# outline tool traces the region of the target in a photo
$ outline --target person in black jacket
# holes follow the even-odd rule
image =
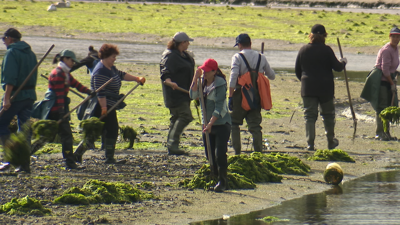
[[[334,86],[334,79],[332,69],[339,72],[343,70],[347,62],[347,58],[342,58],[338,61],[333,51],[329,46],[325,45],[325,39],[327,35],[324,25],[317,24],[312,27],[310,35],[309,34],[310,43],[302,47],[299,52],[296,60],[295,71],[297,77],[301,82],[301,93],[305,110],[304,115],[306,122],[306,136],[308,144],[307,150],[315,150],[314,142],[315,138],[315,123],[318,117],[318,106],[319,106],[325,129],[328,142],[328,149],[333,149],[339,145],[339,141],[335,138],[334,130],[335,126]]]
[[[162,58],[160,64],[160,70],[164,100],[165,105],[170,111],[170,124],[167,142],[168,154],[173,155],[182,155],[187,153],[179,149],[180,137],[184,129],[193,119],[190,107],[190,103],[191,99],[188,94],[175,89],[178,87],[188,90],[190,89],[191,84],[194,74],[195,63],[193,58],[187,51],[190,41],[194,41],[185,32],[179,32],[174,35],[172,40],[168,43],[167,48],[162,55]]]
[[[97,49],[96,51],[93,46],[89,46],[88,50],[89,50],[88,56],[81,60],[77,63],[71,68],[71,72],[83,66],[86,66],[88,74],[90,73],[92,75],[93,70],[97,64],[100,60]]]

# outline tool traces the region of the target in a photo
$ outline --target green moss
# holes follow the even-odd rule
[[[102,133],[103,132],[103,128],[104,122],[100,121],[99,118],[95,117],[92,117],[92,118],[85,120],[81,121],[79,125],[83,132],[83,139],[86,140],[91,140],[93,141],[98,139]]]
[[[122,137],[123,140],[128,141],[129,141],[129,143],[126,147],[126,149],[131,149],[133,147],[135,139],[137,138],[137,133],[132,127],[128,126],[121,126],[120,129],[120,133]]]
[[[63,195],[54,200],[54,203],[61,204],[68,204],[81,205],[105,203],[107,204],[114,203],[128,203],[137,202],[142,200],[146,200],[155,198],[153,194],[144,192],[137,189],[128,184],[124,183],[114,182],[107,182],[95,180],[90,180],[81,188],[74,187],[69,189],[65,191]]]
[[[58,126],[58,125],[57,121],[53,120],[40,120],[32,124],[32,127],[33,139],[37,140],[40,139],[45,142],[52,142],[57,134]]]
[[[6,162],[10,162],[12,165],[16,166],[25,165],[29,165],[30,163],[30,153],[31,147],[28,142],[27,139],[27,135],[29,131],[29,130],[25,125],[24,130],[24,131],[16,133],[11,133],[10,138],[6,143],[4,147],[4,159]]]
[[[387,128],[389,124],[389,122],[393,124],[399,124],[400,118],[400,108],[399,108],[395,106],[390,106],[381,111],[379,115],[383,123],[384,131],[387,132]]]
[[[308,160],[317,161],[336,161],[351,162],[355,162],[355,160],[349,156],[346,152],[340,149],[334,149],[330,150],[326,149],[324,150],[317,150],[312,157],[309,157]]]
[[[9,202],[1,206],[0,211],[0,213],[6,213],[10,215],[27,215],[25,214],[32,215],[41,216],[46,215],[51,213],[51,210],[48,209],[43,207],[39,200],[27,196],[19,199],[15,198],[14,198]]]

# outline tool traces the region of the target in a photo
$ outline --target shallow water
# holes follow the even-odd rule
[[[337,186],[329,190],[322,193],[307,195],[297,199],[286,201],[278,206],[244,215],[236,216],[230,218],[226,220],[221,219],[217,220],[190,223],[193,225],[208,225],[227,224],[231,225],[258,224],[267,224],[257,219],[269,216],[289,220],[285,222],[275,222],[272,224],[372,224],[384,224],[388,225],[393,224],[400,224],[400,171],[389,171],[369,175],[345,183],[341,186]]]

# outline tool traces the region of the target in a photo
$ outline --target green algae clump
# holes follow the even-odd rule
[[[312,157],[309,157],[308,160],[315,161],[334,161],[351,162],[355,162],[355,160],[349,156],[346,152],[340,149],[334,149],[330,150],[326,149],[324,150],[317,150]]]
[[[39,200],[25,196],[27,197],[19,198],[20,199],[14,198],[9,202],[5,204],[0,207],[0,213],[6,213],[10,215],[31,215],[40,216],[47,215],[51,213],[51,210],[48,209],[43,207]]]
[[[58,125],[57,121],[53,120],[40,120],[32,124],[32,127],[33,139],[37,140],[40,139],[43,141],[48,142],[52,142],[55,138],[56,134],[57,136]]]
[[[82,129],[83,133],[83,139],[86,140],[93,141],[98,139],[102,133],[103,132],[103,128],[104,122],[100,121],[99,118],[95,117],[91,117],[90,119],[84,120],[80,122],[79,127]]]
[[[399,124],[400,118],[400,108],[395,106],[389,106],[380,112],[379,116],[383,122],[384,132],[388,132],[387,129],[389,122],[393,124]]]
[[[123,140],[128,141],[129,141],[129,143],[126,148],[126,149],[130,149],[133,148],[134,142],[137,137],[137,133],[132,127],[128,126],[121,126],[120,129],[121,136]]]
[[[65,191],[63,195],[55,199],[53,203],[60,204],[85,205],[92,204],[97,204],[106,203],[104,204],[116,203],[120,204],[124,203],[128,203],[137,202],[142,200],[146,200],[155,198],[153,194],[144,192],[137,189],[128,184],[124,183],[116,182],[107,182],[96,180],[90,180],[81,188],[73,187]]]
[[[9,140],[7,140],[4,146],[4,160],[15,166],[28,165],[30,164],[30,151],[31,147],[28,142],[27,138],[29,130],[25,125],[23,132],[12,133]]]

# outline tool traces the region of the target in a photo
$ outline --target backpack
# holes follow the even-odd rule
[[[241,87],[242,97],[242,101],[241,105],[243,109],[247,111],[259,108],[260,107],[266,110],[270,110],[272,107],[272,102],[270,92],[270,86],[268,78],[264,76],[264,74],[259,72],[259,70],[261,59],[261,54],[259,54],[257,65],[255,69],[251,69],[248,62],[243,54],[239,53],[246,65],[249,71],[238,77],[238,83]]]

